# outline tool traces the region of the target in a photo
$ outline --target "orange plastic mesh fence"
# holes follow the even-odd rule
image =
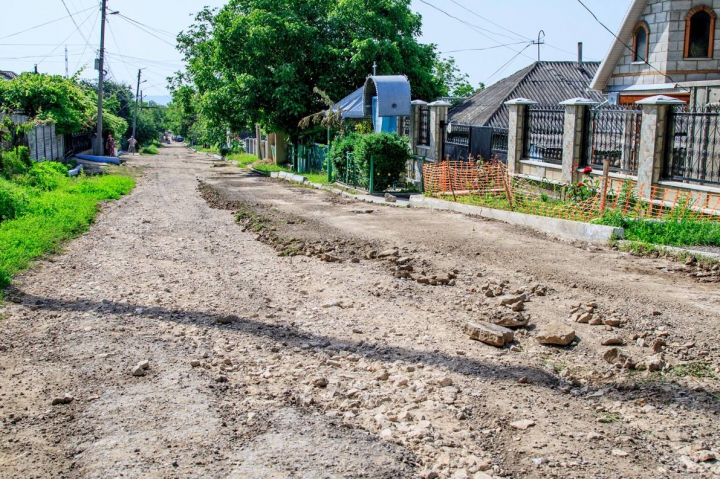
[[[661,219],[666,218],[688,218],[720,221],[720,194],[643,185],[634,181],[609,178],[605,196],[601,177],[596,177],[587,185],[560,185],[549,180],[537,181],[511,175],[504,164],[498,162],[478,163],[455,161],[446,161],[439,163],[426,163],[423,168],[424,186],[427,194],[464,203],[510,210],[531,214],[583,221],[591,221],[608,212],[616,212],[627,218]]]

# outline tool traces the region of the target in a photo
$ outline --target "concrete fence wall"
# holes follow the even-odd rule
[[[527,99],[519,99],[508,102],[510,113],[508,144],[508,170],[513,174],[536,180],[542,180],[564,184],[582,181],[585,160],[584,156],[589,134],[585,125],[591,108],[597,105],[590,100],[578,98],[561,103],[565,106],[565,119],[562,146],[562,163],[558,164],[525,157],[526,138],[529,133],[528,112],[537,102]],[[610,177],[617,181],[627,179],[638,182],[642,198],[654,200],[653,195],[658,189],[676,191],[691,196],[720,195],[720,185],[689,183],[664,180],[662,174],[668,146],[667,135],[669,130],[668,125],[672,108],[685,102],[662,96],[658,96],[644,99],[636,103],[642,110],[642,119],[638,157],[637,174],[610,173]],[[602,176],[602,171],[596,168],[589,176]]]

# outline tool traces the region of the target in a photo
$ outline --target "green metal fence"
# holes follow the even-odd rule
[[[294,171],[300,173],[321,172],[326,171],[326,163],[329,156],[329,146],[320,144],[302,145],[297,145],[291,144],[291,158]]]

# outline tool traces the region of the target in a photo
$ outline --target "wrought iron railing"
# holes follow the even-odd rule
[[[470,143],[471,127],[467,125],[452,124],[447,134],[447,143],[449,143],[462,146],[469,147]]]
[[[524,155],[527,158],[555,164],[561,164],[562,160],[564,125],[564,107],[550,106],[540,106],[538,107],[532,107],[527,110]]]
[[[668,123],[669,127],[667,152],[663,176],[667,179],[694,183],[713,184],[720,184],[720,106],[707,106],[692,108],[681,106],[672,109]]]
[[[610,170],[631,175],[637,175],[641,134],[642,110],[634,105],[624,106],[618,105],[595,108],[588,110],[588,122],[586,132],[587,143],[585,151],[585,164],[602,170],[605,158],[610,160]]]
[[[430,107],[424,106],[419,108],[419,123],[418,140],[418,144],[424,146],[430,146]]]
[[[492,140],[492,148],[493,152],[500,152],[507,153],[508,149],[509,136],[509,132],[507,128],[497,128],[493,127]]]

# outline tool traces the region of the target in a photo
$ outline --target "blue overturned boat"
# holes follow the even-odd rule
[[[93,155],[87,155],[81,154],[79,155],[75,155],[75,157],[82,160],[108,164],[120,165],[120,161],[118,157],[97,156]]]

